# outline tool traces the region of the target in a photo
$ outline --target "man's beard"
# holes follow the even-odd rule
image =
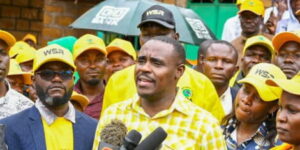
[[[88,84],[91,86],[95,86],[99,84],[100,82],[100,80],[98,79],[90,79],[92,80],[88,80],[87,83]]]
[[[47,91],[43,91],[41,86],[37,85],[35,85],[36,87],[36,93],[38,97],[42,102],[45,105],[51,107],[55,107],[60,106],[67,103],[71,97],[73,91],[73,87],[71,87],[71,88],[67,90],[66,87],[64,90],[66,91],[64,95],[62,96],[64,97],[51,97],[47,94],[49,89],[48,87],[46,90]]]

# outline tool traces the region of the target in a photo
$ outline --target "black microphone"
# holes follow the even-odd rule
[[[100,137],[101,141],[99,145],[98,150],[119,150],[121,145],[122,145],[124,137],[125,137],[127,130],[126,126],[121,121],[117,120],[112,120],[111,123],[106,125],[103,129],[100,134]]]
[[[123,143],[123,144],[120,149],[121,150],[134,150],[139,143],[141,139],[142,135],[137,131],[135,130],[131,130],[125,137]]]
[[[156,129],[148,136],[137,146],[135,150],[154,150],[160,147],[161,143],[164,141],[167,136],[167,134],[164,130],[163,128],[159,127]]]

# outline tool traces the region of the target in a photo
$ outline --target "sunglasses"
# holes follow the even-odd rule
[[[61,78],[60,79],[64,80],[68,80],[72,78],[73,76],[73,71],[68,70],[66,71],[57,71],[49,70],[45,69],[47,70],[42,70],[37,72],[37,75],[38,73],[40,77],[45,80],[50,81],[57,75]]]

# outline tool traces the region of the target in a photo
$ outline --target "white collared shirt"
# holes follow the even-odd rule
[[[56,120],[57,116],[52,112],[38,99],[35,104],[35,106],[38,110],[42,117],[47,123],[49,125],[50,125]],[[72,122],[73,123],[75,123],[75,109],[71,103],[69,102],[68,101],[69,108],[67,112],[64,116],[64,118]]]
[[[242,31],[240,23],[239,15],[237,15],[232,17],[227,20],[226,21],[223,28],[222,39],[223,40],[225,40],[229,42],[233,41],[235,39],[240,36]]]
[[[233,102],[231,93],[230,88],[229,86],[226,91],[220,96],[220,99],[226,116],[227,115],[232,111],[232,104],[233,106],[232,102]]]
[[[5,80],[5,83],[8,89],[8,90],[4,97],[0,97],[0,119],[4,118],[19,112],[30,107],[34,105],[34,103],[29,99],[25,96],[11,88],[9,82]]]

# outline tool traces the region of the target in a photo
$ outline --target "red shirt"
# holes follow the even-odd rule
[[[102,107],[103,101],[104,90],[98,94],[93,100],[90,100],[90,102],[86,108],[85,107],[84,113],[98,120],[99,120],[99,118],[101,114]],[[77,93],[85,95],[82,93],[82,89],[80,85],[80,84],[79,80],[76,85],[75,83],[74,89]]]

